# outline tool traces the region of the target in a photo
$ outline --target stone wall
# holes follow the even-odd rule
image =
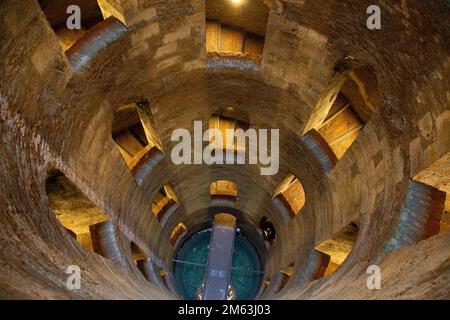
[[[170,230],[181,221],[189,228],[209,220],[210,183],[221,178],[236,182],[239,191],[236,205],[245,220],[256,226],[263,215],[273,222],[279,236],[267,254],[266,278],[274,278],[283,267],[294,262],[296,267],[291,280],[276,297],[283,298],[387,298],[445,298],[449,284],[446,264],[448,235],[433,237],[381,260],[380,250],[395,227],[409,180],[449,152],[450,136],[448,33],[449,6],[438,0],[410,3],[405,7],[396,2],[380,1],[383,17],[383,31],[370,31],[365,27],[366,9],[370,1],[335,1],[324,0],[274,1],[269,16],[261,71],[256,73],[226,68],[207,68],[205,48],[205,2],[200,0],[148,1],[120,1],[128,30],[122,37],[104,49],[80,73],[73,70],[37,2],[4,0],[0,5],[0,128],[0,187],[1,252],[0,296],[28,298],[170,298],[170,292],[142,280],[141,276],[97,255],[83,251],[60,226],[49,208],[45,192],[45,180],[50,170],[59,169],[98,207],[109,214],[125,238],[135,243],[170,273],[174,247],[169,244]],[[379,83],[380,105],[357,139],[328,174],[301,139],[307,122],[333,74],[335,64],[349,54],[357,64],[373,66]],[[256,165],[229,166],[175,165],[170,161],[171,133],[176,128],[193,129],[193,120],[202,120],[205,128],[210,114],[229,105],[247,114],[253,128],[280,128],[280,172],[274,176],[261,176]],[[112,140],[111,131],[114,107],[142,99],[148,99],[166,157],[139,187]],[[357,219],[360,226],[359,235],[349,257],[333,275],[304,286],[300,274],[307,269],[311,249]],[[287,225],[272,203],[272,194],[281,181],[290,173],[299,178],[305,189],[306,203],[299,215]],[[162,229],[150,209],[153,197],[163,184],[172,184],[181,206]],[[366,268],[375,260],[386,273],[386,290],[372,294],[363,288]],[[71,292],[65,288],[65,267],[71,264],[80,265],[87,280],[81,291]],[[413,276],[420,291],[400,291]],[[397,266],[406,262],[411,273],[401,273]],[[431,256],[426,268],[420,263],[425,256]]]

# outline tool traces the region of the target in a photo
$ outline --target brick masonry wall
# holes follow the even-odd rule
[[[383,31],[370,31],[365,28],[365,11],[371,1],[276,1],[271,10],[266,35],[266,44],[260,73],[207,68],[204,40],[204,1],[121,1],[129,30],[126,35],[106,48],[80,73],[72,70],[52,30],[35,1],[6,1],[0,4],[0,57],[0,116],[1,122],[0,209],[3,228],[0,235],[5,244],[0,259],[9,269],[0,276],[4,297],[75,297],[64,289],[65,275],[62,266],[75,261],[84,267],[88,278],[100,284],[96,287],[88,285],[77,295],[85,297],[165,298],[169,295],[101,257],[84,253],[62,232],[46,202],[44,182],[48,171],[55,167],[60,169],[100,208],[109,213],[125,236],[167,266],[173,254],[168,238],[172,227],[182,220],[189,227],[208,220],[209,184],[219,178],[236,182],[239,191],[236,206],[244,212],[243,218],[255,225],[264,214],[273,221],[279,237],[268,253],[266,276],[270,278],[286,265],[296,261],[296,273],[279,298],[330,297],[349,288],[359,287],[344,297],[367,297],[362,274],[369,263],[377,260],[380,248],[393,229],[409,179],[450,151],[448,77],[450,70],[448,55],[448,7],[440,1],[416,2],[407,6],[380,0],[383,16]],[[202,120],[205,126],[210,115],[222,107],[233,106],[247,114],[254,128],[280,128],[280,172],[272,177],[262,177],[255,166],[174,166],[167,157],[141,187],[137,185],[111,138],[112,112],[116,106],[142,98],[149,100],[158,132],[165,150],[170,150],[170,134],[176,127],[192,130],[193,120]],[[356,141],[330,172],[326,173],[299,138],[332,74],[335,63],[349,54],[358,62],[375,66],[382,102]],[[312,283],[306,295],[296,285],[312,248],[356,219],[360,225],[360,233],[353,250],[344,265],[329,278]],[[288,173],[295,174],[305,187],[306,203],[302,212],[287,225],[270,202],[273,191]],[[151,202],[158,189],[165,183],[172,183],[181,205],[163,230],[150,211]],[[445,236],[418,244],[418,252],[433,256],[428,268],[435,271],[435,280],[445,276],[445,269],[439,269]],[[397,275],[393,267],[406,256],[413,256],[413,248],[408,248],[381,263],[390,270],[388,278],[395,279]],[[449,281],[440,281],[438,287],[423,287],[417,297],[442,297]],[[418,271],[417,281],[429,279],[419,263],[412,262],[407,266]],[[373,297],[403,297],[401,292],[387,289]],[[402,288],[409,278],[405,275],[387,288]],[[31,282],[24,277],[42,269],[48,276],[37,275]],[[121,285],[114,279],[126,279],[127,285]],[[17,271],[15,267],[24,263],[26,267]],[[27,243],[29,251],[20,244]]]

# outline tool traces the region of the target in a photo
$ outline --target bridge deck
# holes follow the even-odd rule
[[[234,216],[223,214],[216,214],[210,244],[207,268],[205,277],[204,300],[227,300],[228,285],[230,283],[232,260],[234,250],[235,230],[236,220]]]

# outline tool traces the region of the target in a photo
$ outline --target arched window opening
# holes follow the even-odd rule
[[[274,288],[275,293],[277,293],[281,291],[288,283],[294,273],[294,269],[295,265],[296,264],[292,263],[280,271],[277,281]]]
[[[65,175],[60,172],[55,172],[48,177],[46,181],[46,191],[51,210],[55,213],[56,217],[61,224],[68,232],[75,239],[85,248],[90,251],[93,251],[92,237],[89,226],[112,220],[81,192]]]
[[[212,56],[217,55],[224,56],[228,55],[231,56],[235,55],[238,56],[242,56],[248,59],[259,60],[262,58],[264,45],[264,37],[246,31],[240,28],[222,23],[217,20],[212,20],[208,19],[206,23],[206,46],[208,54]]]
[[[167,288],[167,284],[166,280],[167,282],[168,273],[167,271],[161,268],[159,273],[161,278],[163,281],[163,282]]]
[[[350,253],[356,240],[359,231],[358,227],[355,223],[351,223],[340,231],[330,239],[324,241],[315,247],[316,250],[329,256],[330,258],[328,265],[324,274],[326,276],[331,274],[337,270],[343,263],[347,257]]]
[[[373,113],[379,104],[378,82],[373,70],[368,66],[352,68],[350,57],[339,62],[334,74],[310,118],[305,128],[304,134],[313,129],[317,130],[333,151],[337,158],[340,159],[357,138],[365,125],[371,118]]]
[[[98,5],[100,8],[102,12],[103,18],[106,19],[112,16],[119,20],[120,21],[125,25],[127,25],[124,12],[121,3],[121,1],[113,0],[97,0]]]
[[[260,295],[264,294],[269,286],[270,286],[271,282],[271,279],[267,278],[265,280],[264,278],[262,289],[261,287],[261,291]]]
[[[317,160],[320,165],[325,172],[329,172],[333,169],[336,164],[338,160],[334,152],[330,147],[328,143],[320,134],[317,130],[311,129],[301,137],[301,139],[310,152]]]
[[[153,262],[151,258],[146,258],[148,259],[137,260],[136,263],[138,268],[146,279],[150,282],[155,284],[159,284],[161,281],[160,270],[158,266]]]
[[[120,230],[116,227],[112,221],[107,221],[88,226],[91,234],[93,249],[94,252],[112,261],[121,266],[125,267],[128,265],[126,257],[122,255],[121,247],[118,239],[123,236]]]
[[[108,18],[112,16],[116,18],[124,24],[125,22],[120,4],[114,0],[61,0],[55,1],[43,0],[39,0],[39,4],[48,21],[60,42],[62,48],[65,52],[72,47],[77,41],[87,34],[88,31]],[[81,28],[70,30],[67,26],[67,20],[72,21],[71,17],[74,11],[71,10],[67,13],[69,7],[74,5],[78,6],[80,9]]]
[[[154,276],[155,274],[153,262],[149,258],[145,252],[135,243],[134,242],[130,242],[130,247],[132,259],[141,273],[148,281],[153,282],[155,278]]]
[[[437,233],[443,234],[449,232],[450,232],[450,170],[449,172],[450,164],[450,153],[448,153],[414,176],[413,180],[435,189],[434,195],[435,201],[434,209],[430,215],[424,237],[430,237]]]
[[[162,157],[162,146],[159,137],[154,128],[151,112],[146,101],[138,104],[135,103],[118,107],[115,111],[112,129],[112,136],[122,156],[130,169],[134,174],[139,176],[140,171],[145,164],[153,167]],[[148,170],[144,170],[146,174]]]
[[[147,254],[137,245],[133,242],[130,243],[130,248],[133,260],[134,261],[137,263],[139,261],[144,260],[148,258]]]
[[[325,274],[330,262],[330,256],[313,248],[308,256],[305,265],[304,263],[303,269],[299,272],[299,276],[297,280],[297,285],[303,285],[315,280],[322,278]]]
[[[226,138],[227,136],[226,134],[227,130],[233,130],[234,132],[239,129],[241,129],[245,132],[249,127],[249,120],[247,116],[243,113],[236,110],[232,107],[229,107],[216,112],[209,118],[208,123],[208,128],[217,130],[221,133],[222,141],[218,141],[213,133],[210,136],[210,144],[216,149],[221,149],[225,150],[228,149],[238,151],[245,151],[246,145],[245,138],[243,141],[239,141],[235,134],[234,139],[228,142]]]
[[[332,149],[338,159],[340,159],[353,142],[355,141],[363,127],[364,123],[351,105],[349,100],[343,95],[339,93],[336,99],[324,121],[318,131]]]
[[[174,286],[173,280],[173,276],[167,271],[161,268],[159,274],[163,284],[169,291],[175,294],[176,294],[176,290]]]
[[[170,237],[170,242],[172,246],[177,246],[177,245],[182,238],[187,234],[187,230],[186,226],[182,223],[180,223],[176,225],[171,232]]]
[[[206,14],[207,18],[206,25],[206,47],[207,51],[211,56],[215,55],[233,57],[243,57],[254,60],[261,60],[263,54],[264,42],[270,7],[262,1],[243,1],[239,3],[235,3],[227,0],[206,0]],[[236,10],[239,10],[239,14],[236,14]]]
[[[237,185],[234,183],[230,181],[226,180],[220,180],[213,182],[210,186],[210,193],[211,199],[224,199],[229,200],[236,201],[238,192],[237,189]]]
[[[309,271],[311,271],[309,275],[312,276],[310,280],[311,281],[319,279],[325,276],[328,268],[330,264],[331,257],[327,254],[316,249],[313,249],[313,251],[309,258],[309,262],[313,268]]]
[[[275,205],[279,208],[281,213],[286,221],[288,221],[293,218],[298,214],[305,204],[305,194],[303,186],[299,180],[294,175],[290,174],[284,179],[278,188],[274,192],[273,198]]]
[[[131,169],[131,165],[132,161],[149,143],[143,126],[136,108],[134,104],[120,107],[114,114],[113,131],[113,138],[117,145],[119,150]]]
[[[262,299],[264,300],[268,291],[267,289],[270,288],[271,283],[271,279],[269,278],[265,278],[262,280],[262,284],[260,288],[259,292],[256,297],[256,299]]]
[[[155,217],[159,220],[162,225],[165,225],[170,215],[175,211],[178,206],[178,201],[176,196],[171,186],[170,185],[166,185],[160,189],[156,194],[153,200],[152,205],[152,212]]]

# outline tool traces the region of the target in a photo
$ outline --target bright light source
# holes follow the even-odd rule
[[[239,4],[243,1],[241,0],[232,0],[230,1],[234,4]]]

